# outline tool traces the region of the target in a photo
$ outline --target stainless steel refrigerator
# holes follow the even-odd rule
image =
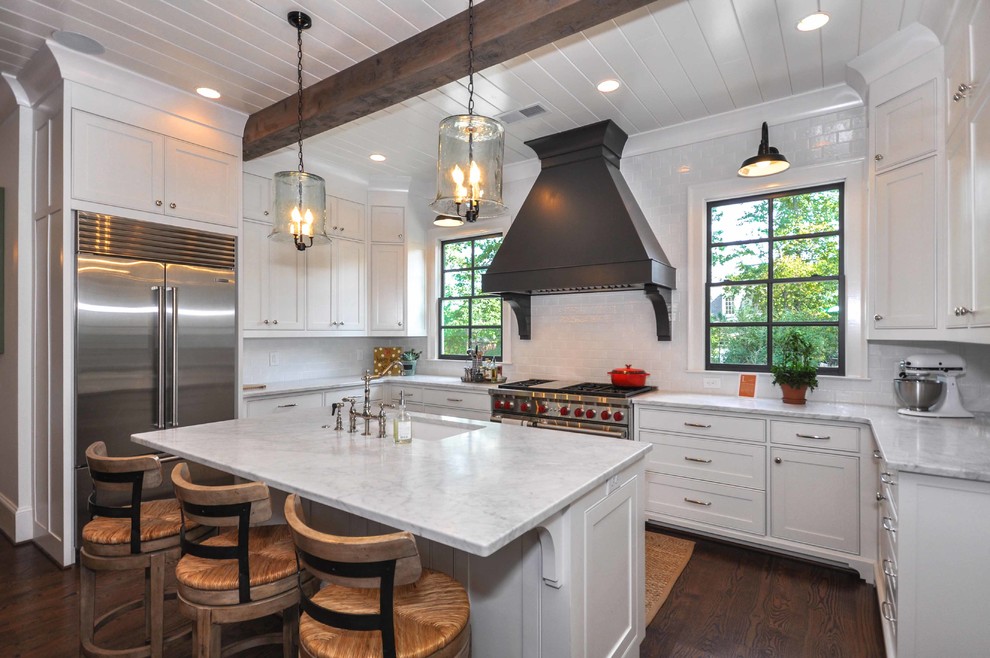
[[[130,441],[132,433],[232,419],[236,416],[236,332],[235,237],[88,213],[77,213],[77,288],[75,377],[77,537],[87,519],[86,504],[92,486],[85,458],[86,448],[95,441],[104,441],[111,456],[142,454],[149,450]]]

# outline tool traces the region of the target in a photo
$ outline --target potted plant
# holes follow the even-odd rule
[[[771,368],[773,379],[772,383],[781,386],[783,403],[791,404],[805,404],[807,390],[813,390],[818,386],[817,369],[813,359],[813,353],[814,349],[810,342],[796,330],[792,329],[784,335],[779,344],[779,363],[775,363]]]
[[[410,348],[402,352],[399,359],[403,368],[402,376],[407,376],[416,375],[416,364],[421,354],[421,351]]]

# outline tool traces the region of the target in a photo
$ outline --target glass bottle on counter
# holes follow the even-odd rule
[[[411,418],[406,410],[404,398],[404,391],[400,391],[400,396],[398,412],[393,421],[393,439],[396,444],[405,444],[410,443],[412,439],[411,432]]]

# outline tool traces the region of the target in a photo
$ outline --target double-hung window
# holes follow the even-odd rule
[[[844,375],[844,324],[843,207],[844,185],[840,183],[707,203],[707,269],[706,368],[712,370],[769,371],[775,360],[775,345],[789,331],[796,330],[813,344],[820,374]]]
[[[486,355],[500,360],[502,355],[502,299],[496,295],[486,295],[481,292],[482,277],[502,242],[502,234],[492,234],[483,236],[441,242],[440,292],[438,314],[439,358],[464,359],[468,349],[479,344]]]

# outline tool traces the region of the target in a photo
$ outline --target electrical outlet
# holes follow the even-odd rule
[[[721,388],[721,377],[705,377],[703,383],[703,387],[706,389],[717,389]]]
[[[269,352],[269,366],[279,366],[279,352]]]

